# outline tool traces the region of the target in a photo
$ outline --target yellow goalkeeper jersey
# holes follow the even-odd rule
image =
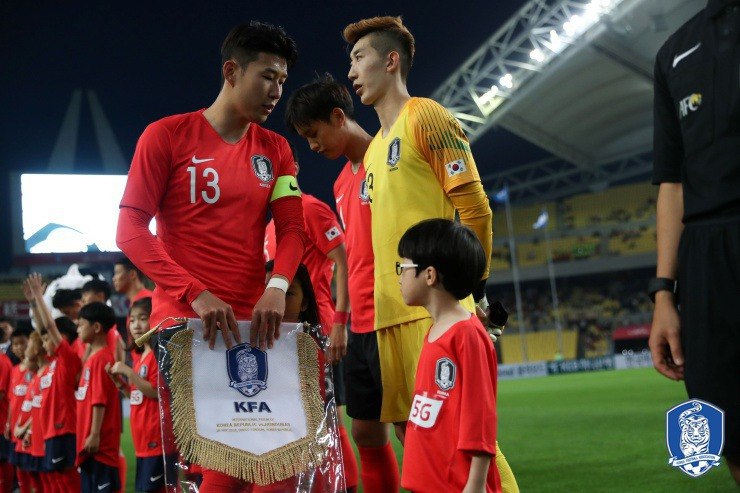
[[[372,219],[372,242],[375,259],[375,330],[429,317],[429,313],[422,307],[409,307],[402,300],[395,264],[400,260],[397,249],[401,237],[409,227],[425,219],[442,218],[454,220],[455,210],[447,194],[460,185],[480,180],[467,138],[459,124],[449,111],[435,101],[424,98],[411,98],[405,105],[387,135],[383,137],[382,128],[371,142],[364,159]],[[468,310],[474,311],[473,299],[469,297],[462,303]]]

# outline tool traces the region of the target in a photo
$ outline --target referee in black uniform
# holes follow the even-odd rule
[[[657,277],[650,282],[649,291],[656,301],[650,343],[654,366],[662,375],[675,380],[684,379],[688,395],[715,404],[725,411],[725,457],[735,481],[740,485],[740,0],[709,0],[705,9],[691,19],[667,40],[657,54],[655,68],[654,121],[654,164],[653,183],[660,186],[657,207],[657,238],[658,254]]]

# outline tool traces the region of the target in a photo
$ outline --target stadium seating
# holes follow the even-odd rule
[[[525,338],[527,354],[527,361],[549,361],[560,358],[556,357],[558,352],[558,342],[556,329],[539,332],[529,332],[525,334]],[[511,331],[499,339],[501,348],[500,363],[510,364],[525,362],[521,339],[519,332]],[[572,330],[562,330],[562,336],[563,348],[562,359],[575,359],[577,352],[577,332]]]

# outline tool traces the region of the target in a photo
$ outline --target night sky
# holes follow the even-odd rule
[[[416,55],[409,79],[409,91],[414,96],[428,96],[525,2],[521,1],[389,2],[382,8],[376,2],[332,1],[315,2],[43,2],[5,1],[0,7],[0,97],[2,101],[0,172],[0,232],[6,241],[0,242],[0,270],[11,263],[10,226],[9,172],[45,171],[73,91],[77,88],[95,90],[127,161],[131,159],[139,135],[149,123],[168,115],[193,111],[210,105],[220,90],[220,45],[231,27],[253,19],[283,26],[299,45],[299,60],[287,80],[282,101],[264,125],[296,142],[302,166],[300,180],[304,191],[330,202],[332,184],[344,161],[332,163],[310,152],[305,142],[286,131],[282,121],[285,100],[294,89],[310,81],[316,73],[331,72],[338,80],[348,82],[349,59],[341,33],[344,26],[361,18],[379,15],[401,15],[416,39]],[[503,130],[495,128],[474,144],[473,151],[482,175],[541,158],[546,153]],[[74,172],[93,173],[100,171],[99,154],[87,102],[84,98]],[[355,100],[358,121],[373,135],[379,126],[374,110]]]

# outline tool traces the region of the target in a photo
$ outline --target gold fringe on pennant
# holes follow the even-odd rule
[[[169,320],[172,320],[178,323],[184,323],[188,321],[188,319],[184,317],[167,317],[154,327],[134,341],[138,347],[142,347],[159,329],[163,324]]]
[[[253,454],[200,436],[197,432],[193,390],[192,343],[193,329],[184,329],[171,337],[171,377],[170,382],[172,419],[176,442],[182,456],[188,461],[248,482],[263,486],[290,478],[319,465],[327,455],[328,441],[316,439],[327,433],[320,390],[320,376],[317,346],[308,334],[297,333],[297,346],[302,400],[306,418],[307,435],[303,438],[261,455]]]

